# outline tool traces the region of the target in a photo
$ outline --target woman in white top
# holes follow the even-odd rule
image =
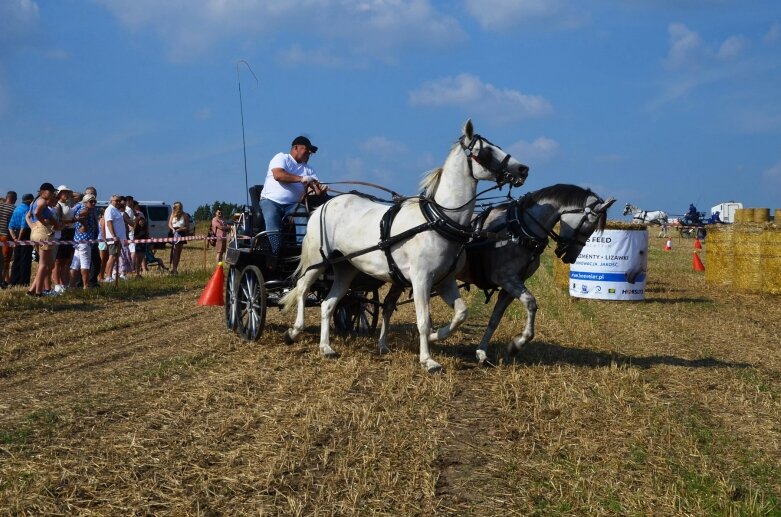
[[[178,240],[179,237],[187,236],[188,230],[190,224],[189,217],[183,210],[183,206],[181,202],[177,201],[172,206],[172,212],[169,218],[168,225],[174,238],[171,253],[170,265],[171,269],[170,273],[175,276],[178,272],[178,267],[184,242],[183,240]]]
[[[60,231],[55,233],[55,238],[60,241],[67,242],[58,246],[55,260],[54,269],[52,273],[52,282],[57,293],[63,292],[70,283],[70,264],[72,260],[74,252],[74,247],[72,243],[75,233],[75,225],[73,213],[73,191],[63,184],[58,188],[57,195],[58,202],[55,211],[59,215]]]

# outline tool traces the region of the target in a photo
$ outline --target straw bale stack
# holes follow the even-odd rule
[[[734,223],[749,223],[753,222],[754,218],[754,208],[743,208],[741,209],[736,209],[735,214],[735,218]]]
[[[770,208],[754,208],[753,223],[765,223],[769,222],[770,218]]]
[[[761,250],[765,225],[750,223],[734,224],[733,231],[734,263],[733,268],[733,288],[751,291],[762,291]]]
[[[733,282],[733,263],[734,265],[733,225],[718,225],[709,225],[705,249],[706,262],[708,266],[705,270],[705,280],[707,283],[721,286],[731,286]]]
[[[781,294],[781,225],[777,224],[775,225],[767,225],[762,235],[762,253],[760,262],[760,266],[762,273],[762,291],[773,294]],[[776,210],[777,218],[779,210]]]
[[[781,209],[775,209],[774,216],[774,224],[781,226]]]

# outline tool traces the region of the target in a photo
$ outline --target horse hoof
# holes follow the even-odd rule
[[[481,366],[485,363],[487,359],[487,355],[485,351],[481,350],[477,350],[476,352],[476,356],[478,361],[478,365]]]
[[[379,354],[381,355],[385,355],[390,353],[390,349],[386,346],[385,347],[384,345],[379,347]]]
[[[338,357],[338,353],[329,346],[327,345],[325,346],[321,346],[320,349],[321,355],[326,358],[330,359],[334,359]]]
[[[431,374],[435,374],[443,372],[443,367],[438,363],[432,360],[430,360],[422,364],[423,368],[425,369],[427,373]]]
[[[289,329],[284,332],[283,336],[284,342],[286,345],[290,345],[294,343],[295,341],[292,335],[291,329]]]

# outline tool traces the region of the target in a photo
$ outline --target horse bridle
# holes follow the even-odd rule
[[[546,230],[544,226],[529,212],[525,211],[522,213],[526,216],[545,232],[547,237],[558,243],[554,251],[556,256],[560,258],[567,252],[570,246],[577,245],[582,247],[586,245],[586,240],[582,241],[577,239],[581,229],[590,215],[595,214],[599,216],[595,210],[596,206],[604,202],[601,198],[597,197],[595,201],[582,208],[577,208],[564,211],[560,213],[560,217],[567,214],[578,213],[583,213],[575,229],[575,238],[566,238],[562,237],[553,230]],[[529,232],[523,223],[521,215],[520,227],[527,236],[533,239],[538,239],[535,235]],[[526,200],[532,198],[528,192],[520,201],[519,205],[526,204]]]
[[[474,134],[468,145],[464,145],[464,137],[459,138],[459,143],[464,153],[467,157],[470,173],[475,180],[479,179],[474,176],[472,165],[472,160],[495,175],[496,183],[500,186],[506,183],[513,185],[516,183],[515,179],[509,171],[507,166],[511,157],[509,153],[495,166],[496,161],[490,149],[482,145],[476,154],[473,149],[478,142],[484,143],[502,149],[478,134]]]

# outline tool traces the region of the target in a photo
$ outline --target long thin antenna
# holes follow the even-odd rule
[[[250,204],[249,196],[247,158],[246,151],[245,132],[243,112],[243,102],[241,88],[239,64],[244,63],[256,81],[256,87],[259,81],[248,63],[244,60],[239,60],[236,65],[237,71],[237,77],[240,105],[243,149],[245,180],[245,191],[247,198],[247,206],[251,205]]]

